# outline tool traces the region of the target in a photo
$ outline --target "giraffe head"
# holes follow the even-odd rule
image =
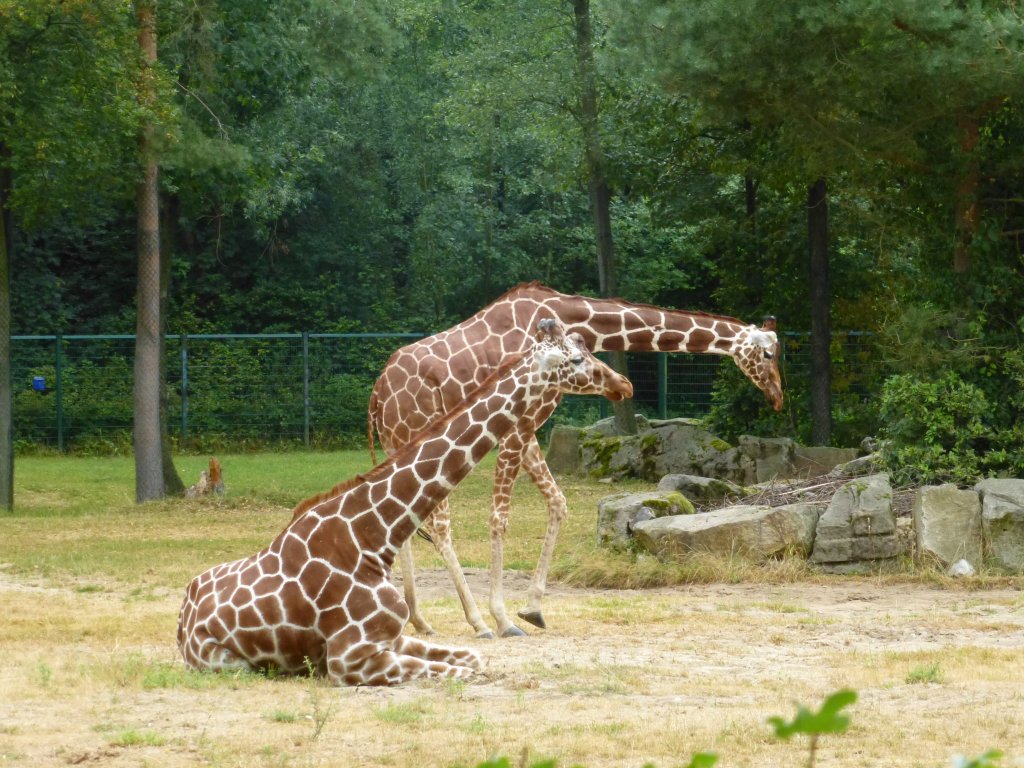
[[[538,367],[545,381],[555,384],[559,392],[570,394],[598,394],[615,401],[633,396],[633,387],[629,380],[595,357],[588,348],[582,336],[578,333],[566,334],[564,327],[557,319],[539,320],[534,357],[538,362]]]
[[[781,410],[783,403],[783,394],[778,366],[779,346],[776,330],[776,318],[768,317],[760,328],[753,325],[747,327],[735,338],[731,353],[733,358],[740,369],[758,388],[762,390],[776,411]]]

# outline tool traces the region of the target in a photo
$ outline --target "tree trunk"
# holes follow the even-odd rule
[[[10,263],[13,247],[12,219],[8,206],[11,184],[10,170],[6,165],[9,154],[4,144],[0,141],[0,510],[12,511],[14,502],[13,405],[11,367],[11,314]]]
[[[827,189],[825,178],[820,178],[809,188],[808,203],[808,229],[810,260],[811,367],[810,404],[812,427],[812,442],[816,445],[829,445],[831,441],[831,375],[829,310],[830,306],[829,265],[828,247],[829,243]]]
[[[158,170],[150,138],[152,127],[147,125],[141,131],[139,141],[143,175],[136,188],[137,214],[137,322],[134,373],[134,438],[137,503],[164,497],[163,467],[160,420],[161,383],[160,260]],[[155,5],[149,2],[139,2],[136,7],[139,43],[147,66],[141,74],[140,99],[145,105],[153,102],[149,68],[156,60]]]
[[[614,297],[617,293],[615,255],[610,216],[610,190],[605,173],[605,163],[598,125],[598,105],[593,52],[593,39],[589,0],[574,0],[575,44],[580,92],[580,117],[582,125],[586,163],[589,181],[589,191],[594,227],[600,292],[603,297]],[[622,400],[613,403],[616,430],[621,434],[636,434],[637,428],[633,400]],[[621,374],[628,375],[625,352],[610,352],[610,365]]]
[[[978,218],[977,192],[980,181],[980,169],[978,159],[974,152],[979,139],[980,125],[979,118],[973,114],[964,114],[958,118],[959,145],[966,161],[966,167],[957,185],[955,203],[955,225],[956,235],[953,264],[955,273],[965,274],[970,268],[970,258],[968,250],[977,228]]]
[[[163,481],[165,493],[169,495],[184,495],[185,486],[173,463],[173,454],[168,427],[169,395],[167,384],[167,360],[166,347],[167,319],[169,315],[169,302],[172,260],[174,251],[174,235],[178,211],[178,197],[171,195],[166,198],[162,213],[163,217],[160,228],[160,341],[160,425]]]

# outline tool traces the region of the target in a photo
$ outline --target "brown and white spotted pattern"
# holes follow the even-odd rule
[[[285,673],[301,673],[312,667],[337,683],[353,685],[390,685],[421,677],[467,677],[482,668],[481,656],[472,649],[436,646],[402,634],[411,613],[402,596],[389,580],[391,568],[404,542],[467,474],[523,417],[546,409],[561,392],[598,393],[616,397],[631,393],[630,383],[591,355],[578,336],[566,336],[560,324],[550,319],[541,324],[537,341],[505,362],[445,416],[438,416],[422,433],[373,470],[303,502],[294,511],[292,522],[269,546],[251,557],[216,566],[195,578],[189,586],[179,616],[178,645],[186,664],[197,669],[273,668]]]
[[[403,347],[392,355],[372,391],[367,419],[371,450],[375,429],[386,452],[394,451],[409,442],[436,413],[449,411],[506,356],[524,348],[539,317],[557,316],[569,333],[579,333],[590,350],[661,351],[717,354],[730,357],[763,392],[776,410],[782,408],[783,396],[777,361],[778,347],[774,318],[760,327],[727,317],[661,308],[614,299],[599,299],[566,295],[534,282],[516,287],[473,316],[453,328]],[[541,605],[558,528],[566,513],[566,501],[545,462],[534,434],[551,412],[545,410],[532,424],[524,420],[502,441],[495,478],[491,520],[492,555],[490,608],[500,636],[524,634],[507,617],[502,592],[502,538],[508,521],[508,502],[514,478],[523,467],[547,500],[549,515],[547,532],[528,595],[528,604],[518,615],[536,626],[545,627]],[[442,503],[425,525],[448,567],[469,621],[479,637],[493,637],[469,590],[451,540],[448,506]],[[416,605],[411,546],[402,550],[405,592],[415,627],[426,634],[432,631]]]

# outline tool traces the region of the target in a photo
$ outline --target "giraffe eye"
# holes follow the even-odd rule
[[[583,356],[579,355],[572,358],[570,360],[571,363],[578,366],[583,364],[584,360]]]
[[[764,355],[765,359],[766,359],[770,360],[774,358],[774,354],[770,351],[765,350]]]

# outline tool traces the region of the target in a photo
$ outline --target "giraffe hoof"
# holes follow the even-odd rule
[[[526,632],[522,630],[514,625],[511,625],[505,630],[501,633],[501,637],[504,638],[517,637],[526,636]]]
[[[519,611],[517,614],[520,618],[541,629],[546,629],[546,624],[540,611]]]
[[[476,636],[477,639],[490,640],[496,639],[494,633],[488,629],[478,633]]]

